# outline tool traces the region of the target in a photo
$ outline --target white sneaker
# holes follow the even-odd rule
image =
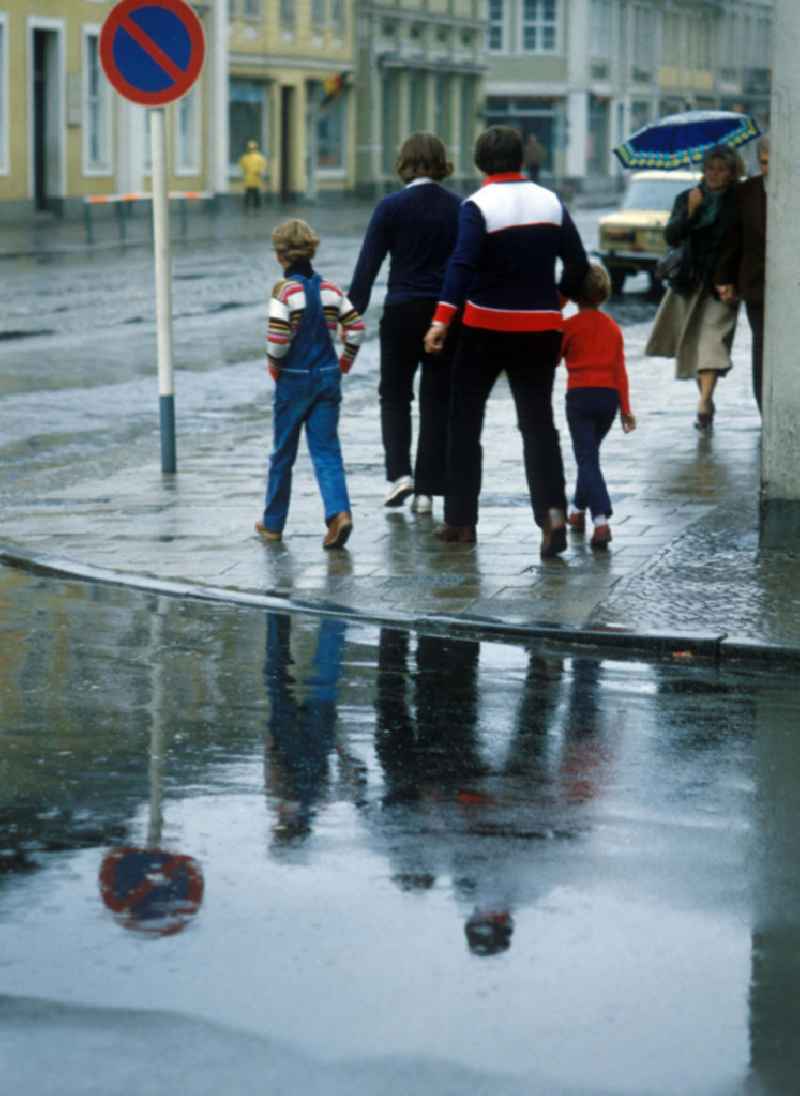
[[[432,511],[432,506],[433,502],[432,497],[424,494],[415,494],[410,508],[413,513],[420,514],[430,514]]]
[[[390,482],[385,496],[384,505],[387,507],[397,507],[401,506],[407,497],[412,494],[414,490],[413,481],[410,476],[403,476],[393,482]]]

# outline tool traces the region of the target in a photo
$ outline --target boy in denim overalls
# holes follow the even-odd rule
[[[311,263],[320,239],[303,220],[293,219],[278,226],[271,235],[276,254],[285,276],[274,286],[269,304],[267,344],[268,370],[275,382],[273,413],[274,441],[269,463],[263,519],[254,526],[264,541],[280,541],[289,509],[292,475],[301,429],[305,425],[308,446],[323,501],[327,531],[322,547],[328,550],[344,546],[353,526],[337,429],[341,399],[340,374],[349,372],[365,332],[365,324],[341,289],[314,272]],[[339,324],[343,330],[344,350],[338,358],[334,342]]]

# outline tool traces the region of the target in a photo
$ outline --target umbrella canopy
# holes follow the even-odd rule
[[[758,137],[761,132],[757,124],[749,115],[724,111],[688,111],[663,117],[641,128],[622,144],[613,150],[624,167],[632,169],[651,169],[674,170],[698,166],[707,150],[720,143],[736,148]]]

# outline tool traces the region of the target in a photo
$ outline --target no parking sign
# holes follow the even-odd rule
[[[201,70],[205,54],[203,26],[191,7],[182,0],[123,0],[112,9],[104,23],[100,37],[100,59],[104,70],[113,87],[127,99],[144,106],[162,106],[183,96],[196,80]]]
[[[191,857],[158,849],[119,847],[109,851],[102,861],[99,878],[101,894],[104,904],[113,911],[124,927],[153,935],[171,935],[182,930],[198,911],[202,902],[204,887],[202,871],[198,862]]]
[[[157,343],[162,472],[176,472],[174,389],[172,355],[172,317],[167,158],[163,107],[185,95],[199,76],[205,56],[205,40],[201,22],[191,7],[182,0],[122,0],[110,12],[103,24],[100,36],[100,59],[104,72],[115,90],[132,102],[151,108],[151,144],[156,296]]]

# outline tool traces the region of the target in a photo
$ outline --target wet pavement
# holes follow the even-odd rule
[[[573,1094],[793,1094],[796,1090],[800,877],[795,849],[800,807],[794,682],[750,668],[596,657],[546,643],[455,636],[180,599],[2,569],[0,573],[0,820],[0,1044],[7,1091],[49,1096],[278,1093]]]
[[[565,558],[542,564],[526,494],[519,436],[508,388],[502,379],[490,401],[484,434],[484,482],[477,547],[443,546],[432,540],[432,519],[383,508],[384,475],[376,400],[381,282],[368,314],[369,339],[345,385],[341,432],[356,529],[344,553],[323,554],[321,507],[307,454],[301,446],[284,544],[266,547],[252,534],[260,513],[271,430],[271,388],[262,363],[264,294],[275,274],[266,241],[277,212],[258,219],[222,218],[214,222],[218,237],[175,244],[175,319],[178,475],[164,478],[160,471],[150,257],[144,247],[32,256],[5,264],[16,272],[6,335],[0,342],[0,403],[4,413],[1,558],[160,589],[420,625],[570,632],[589,639],[739,655],[759,650],[795,657],[800,650],[800,572],[797,545],[762,553],[758,541],[760,421],[749,391],[749,332],[743,315],[735,346],[736,368],[719,386],[717,426],[709,437],[693,430],[695,391],[673,380],[671,362],[642,357],[656,307],[639,278],[609,307],[625,331],[633,404],[641,426],[627,438],[616,427],[604,445],[603,461],[615,509],[611,551],[593,555],[584,539],[575,538]],[[293,209],[318,223],[323,237],[319,267],[347,284],[369,207]],[[562,374],[554,397],[570,482],[575,477],[564,418]],[[598,214],[582,211],[577,217],[588,247],[593,244]]]

